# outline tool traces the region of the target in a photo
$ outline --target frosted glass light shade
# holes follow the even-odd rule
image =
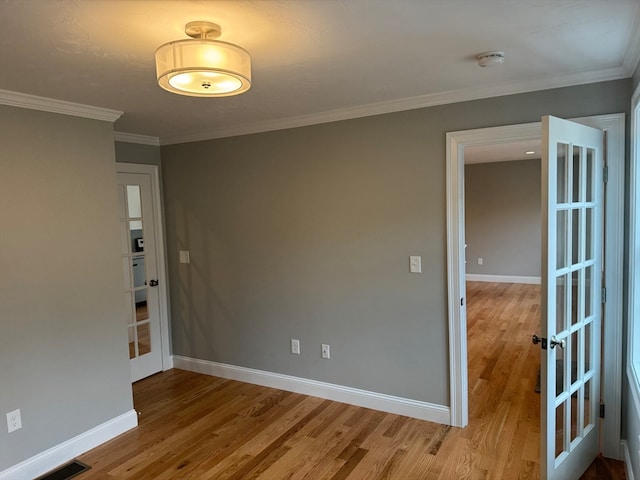
[[[166,90],[178,94],[201,97],[218,97],[236,95],[247,91],[251,85],[251,61],[249,53],[239,46],[229,43],[215,40],[203,39],[187,39],[170,42],[162,45],[155,52],[157,78],[159,85]]]

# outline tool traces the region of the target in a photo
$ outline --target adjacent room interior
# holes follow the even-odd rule
[[[467,324],[467,346],[470,423],[487,426],[491,432],[508,431],[507,437],[499,439],[518,446],[513,450],[523,461],[538,462],[540,454],[540,373],[539,350],[531,341],[532,335],[540,332],[541,234],[541,145],[539,139],[534,141],[467,147],[464,152],[465,231]],[[504,429],[504,425],[512,422],[518,418],[518,429]]]

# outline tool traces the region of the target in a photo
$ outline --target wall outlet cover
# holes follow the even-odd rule
[[[22,428],[21,417],[21,413],[19,409],[13,411],[6,414],[7,421],[7,425],[8,433],[12,433],[12,432]]]

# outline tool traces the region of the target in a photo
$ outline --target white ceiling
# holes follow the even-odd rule
[[[468,146],[464,148],[464,164],[486,163],[540,159],[542,154],[541,149],[541,139],[508,143]],[[534,152],[529,155],[525,152]]]
[[[124,111],[114,130],[159,137],[162,144],[276,129],[496,95],[630,77],[640,57],[640,1],[634,0],[254,0],[0,0],[0,89]],[[222,40],[240,44],[252,54],[253,86],[247,93],[234,97],[211,99],[179,96],[161,90],[155,81],[154,50],[164,42],[185,38],[184,25],[192,20],[210,20],[223,26]],[[480,69],[474,57],[489,50],[503,50],[507,56],[504,66]]]

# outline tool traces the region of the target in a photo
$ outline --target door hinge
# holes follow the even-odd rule
[[[603,182],[606,183],[608,182],[608,166],[605,165],[603,168]]]
[[[463,306],[464,306],[464,298],[462,297],[460,301],[460,305]]]
[[[602,301],[601,299],[602,304],[605,304],[606,302],[606,287],[602,287],[601,295]]]
[[[606,404],[602,403],[600,405],[599,417],[604,419],[605,417],[605,405]]]

